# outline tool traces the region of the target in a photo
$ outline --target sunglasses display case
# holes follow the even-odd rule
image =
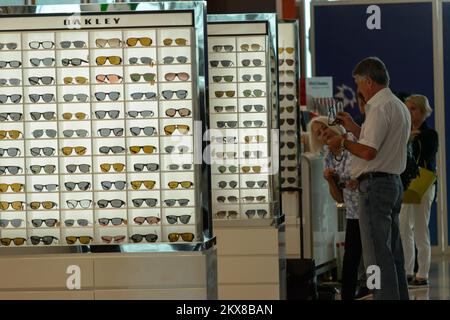
[[[280,162],[282,194],[282,202],[286,219],[286,253],[288,258],[299,258],[301,255],[301,248],[302,244],[300,228],[301,224],[301,170],[300,161],[301,157],[300,138],[300,112],[298,100],[300,71],[299,48],[299,24],[297,20],[280,20],[278,23],[278,52],[279,84],[280,96],[279,94],[280,116]]]
[[[210,169],[200,158],[208,143],[201,138],[207,127],[205,84],[206,5],[203,1],[159,2],[1,7],[0,45],[0,266],[10,275],[0,285],[0,298],[12,299],[217,299],[215,238],[212,234],[211,208],[209,198]]]
[[[19,14],[1,18],[9,22],[0,29],[0,43],[5,43],[1,50],[0,111],[0,230],[2,246],[118,245],[140,243],[201,244],[212,237],[209,219],[209,202],[202,202],[202,194],[209,189],[203,182],[206,169],[194,161],[194,155],[203,149],[202,142],[193,138],[203,130],[195,122],[206,118],[201,82],[206,72],[202,59],[204,37],[203,16],[194,14],[204,3],[174,3],[138,3],[123,6],[134,13],[124,12],[89,14],[80,9],[78,15],[58,14]],[[100,10],[100,5],[88,5],[86,9]]]
[[[215,235],[218,239],[218,267],[219,273],[218,294],[220,299],[258,299],[264,296],[255,295],[258,286],[266,286],[270,282],[270,294],[263,290],[266,298],[268,294],[276,299],[284,297],[282,286],[284,274],[283,248],[279,248],[284,231],[284,217],[281,213],[279,158],[277,68],[277,27],[275,14],[256,14],[238,15],[208,15],[208,62],[209,74],[208,85],[210,126],[211,182],[212,186],[211,197]],[[258,262],[257,254],[262,254],[262,249],[267,256],[263,267]],[[247,270],[259,269],[257,273],[249,277]]]
[[[210,23],[208,27],[209,100],[212,200],[213,218],[217,220],[257,220],[279,218],[279,195],[275,189],[278,178],[277,171],[278,160],[274,154],[273,144],[278,137],[273,131],[277,125],[277,113],[276,104],[272,100],[275,93],[273,89],[271,66],[273,59],[270,40],[265,23]]]

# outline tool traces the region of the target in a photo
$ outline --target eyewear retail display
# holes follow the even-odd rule
[[[277,217],[278,213],[274,211],[274,204],[277,200],[274,190],[273,180],[276,176],[271,173],[272,162],[270,141],[272,112],[272,90],[270,69],[272,64],[271,53],[271,40],[267,33],[266,22],[259,23],[258,28],[253,26],[247,27],[245,22],[223,24],[219,22],[208,23],[209,89],[209,104],[211,135],[212,210],[214,219],[261,219]],[[235,34],[233,30],[239,30]]]
[[[200,235],[202,207],[199,201],[199,169],[194,164],[194,120],[199,119],[197,39],[191,16],[183,12],[181,21],[165,26],[161,21],[176,21],[177,13],[169,12],[166,19],[163,12],[137,15],[123,19],[128,25],[71,29],[67,28],[0,32],[0,47],[2,51],[0,89],[0,121],[2,125],[0,132],[0,243],[4,246],[31,246],[172,242],[202,242]],[[30,17],[37,20],[59,18]],[[155,23],[152,15],[160,15]],[[138,26],[129,25],[137,20]]]
[[[298,92],[297,82],[298,54],[296,47],[297,35],[295,28],[295,23],[289,22],[281,22],[277,25],[279,30],[278,45],[279,84],[280,90],[279,100],[280,108],[280,144],[281,164],[280,168],[281,172],[281,188],[300,187],[300,181],[299,168],[300,164],[299,152],[300,148],[299,143],[299,109],[297,96]]]

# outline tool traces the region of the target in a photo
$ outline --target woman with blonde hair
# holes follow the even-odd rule
[[[342,300],[354,300],[358,278],[358,270],[362,255],[362,248],[360,234],[358,215],[358,192],[354,187],[354,183],[350,178],[350,167],[352,159],[351,153],[345,149],[334,153],[330,151],[326,145],[326,141],[334,136],[345,134],[345,130],[340,125],[329,125],[328,118],[320,116],[312,119],[308,125],[308,130],[310,138],[310,152],[317,153],[324,151],[324,158],[325,164],[324,177],[328,183],[330,192],[333,198],[339,203],[345,203],[346,207],[346,220],[345,251],[343,260],[342,281]],[[348,134],[348,138],[357,141],[354,137]]]
[[[430,238],[428,225],[430,217],[431,206],[435,195],[436,185],[433,185],[424,195],[420,204],[402,204],[400,216],[400,231],[405,261],[405,269],[408,279],[410,285],[416,287],[428,286],[428,276],[430,265],[431,255]],[[425,120],[431,115],[432,111],[426,96],[416,94],[409,97],[404,101],[411,114],[412,126],[411,137],[413,152],[419,166],[427,169],[436,172],[436,154],[438,150],[438,136],[436,131],[428,127]],[[414,276],[414,269],[415,255],[414,244],[417,248],[418,273]]]

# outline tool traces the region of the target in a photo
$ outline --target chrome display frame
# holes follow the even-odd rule
[[[298,192],[298,205],[299,210],[297,218],[299,218],[300,236],[299,240],[300,242],[300,257],[304,258],[303,224],[304,216],[303,218],[302,201],[302,197],[303,193],[301,175],[301,155],[302,157],[301,148],[301,127],[302,113],[300,109],[300,81],[301,75],[300,30],[300,23],[298,19],[279,19],[277,23],[288,23],[293,24],[294,33],[299,36],[295,38],[294,45],[295,53],[294,57],[296,66],[295,69],[295,84],[297,95],[297,120],[296,118],[297,126],[297,170],[297,187],[289,187],[281,188],[281,193],[286,192]]]
[[[283,225],[285,221],[285,217],[282,211],[281,191],[281,186],[280,182],[281,176],[280,167],[281,161],[279,151],[279,132],[280,128],[279,119],[279,94],[278,71],[278,22],[276,13],[251,13],[247,14],[211,14],[207,16],[207,20],[208,24],[225,23],[242,23],[265,22],[267,27],[267,32],[269,47],[269,54],[270,60],[275,61],[271,70],[268,74],[267,84],[272,84],[272,111],[269,113],[272,123],[270,128],[272,131],[276,130],[276,135],[272,134],[271,139],[270,151],[272,158],[277,157],[278,161],[277,166],[277,173],[272,175],[273,199],[273,219],[252,220],[214,220],[215,226],[238,227],[250,227],[265,226],[269,225],[278,228]],[[208,100],[208,115],[209,113],[209,98]]]
[[[205,79],[207,79],[207,68],[204,62],[206,43],[206,1],[172,1],[170,2],[150,2],[114,3],[111,12],[107,9],[110,4],[73,4],[25,6],[0,6],[0,17],[18,16],[69,15],[76,13],[89,14],[93,15],[97,13],[102,14],[127,13],[164,12],[192,12],[194,21],[193,26],[195,33],[195,51],[196,59],[193,63],[197,74],[196,91],[191,95],[197,98],[198,113],[202,124],[202,133],[208,126],[209,118],[206,112]],[[1,247],[0,254],[6,255],[29,254],[66,253],[123,252],[166,252],[189,251],[205,251],[215,246],[216,240],[213,234],[212,225],[211,204],[209,200],[210,168],[203,162],[198,161],[198,155],[194,155],[196,166],[201,166],[201,169],[195,169],[199,172],[197,181],[202,185],[198,190],[201,209],[201,218],[199,224],[201,228],[202,241],[190,243],[164,243],[107,245],[84,245],[37,247]],[[207,145],[205,141],[194,141],[203,152]]]

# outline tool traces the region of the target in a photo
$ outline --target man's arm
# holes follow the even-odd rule
[[[359,139],[361,131],[361,127],[359,127],[356,123],[352,122],[352,125],[349,126],[347,130],[353,134],[357,139]]]
[[[359,136],[358,143],[347,140],[344,136],[336,136],[330,139],[327,144],[331,143],[330,148],[335,151],[344,149],[345,148],[351,152],[354,155],[367,161],[371,161],[375,158],[380,147],[386,136],[391,122],[390,115],[393,112],[389,112],[393,107],[390,102],[386,104],[378,107],[370,113],[370,120],[368,117],[364,124],[365,128],[364,129],[363,136]]]
[[[376,157],[377,153],[377,150],[371,147],[367,146],[363,144],[356,143],[346,139],[347,138],[343,137],[344,141],[345,142],[341,142],[345,149],[349,150],[352,154],[358,157],[368,161],[372,160]]]
[[[334,152],[340,150],[344,148],[350,151],[354,155],[365,160],[369,161],[375,158],[377,154],[377,150],[373,148],[366,145],[350,141],[345,138],[345,136],[338,135],[338,136],[333,137],[327,141],[327,145],[329,146],[330,150]]]
[[[340,122],[340,123],[346,130],[350,132],[358,139],[359,139],[361,131],[361,127],[358,126],[353,120],[353,119],[349,113],[345,112],[339,112],[336,117]]]

